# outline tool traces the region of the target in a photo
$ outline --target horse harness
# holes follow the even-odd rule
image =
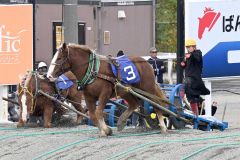
[[[99,73],[100,64],[100,60],[95,53],[91,53],[93,54],[90,54],[89,63],[87,71],[82,80],[77,80],[78,91],[79,90],[83,90],[86,85],[90,84],[97,78],[103,79],[108,81],[114,84],[117,80],[116,78],[103,74]],[[114,60],[109,57],[108,58],[108,63],[111,63],[117,66],[117,67],[119,66]]]
[[[20,95],[24,90],[24,93],[26,93],[30,95],[32,102],[32,107],[31,105],[30,112],[33,113],[34,111],[36,106],[37,98],[36,98],[38,94],[38,83],[37,74],[34,72],[31,73],[34,74],[35,80],[35,86],[36,84],[35,88],[36,87],[34,95],[33,92],[28,89],[28,87],[22,87],[22,90],[17,94]]]

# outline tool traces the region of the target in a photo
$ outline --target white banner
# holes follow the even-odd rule
[[[222,77],[231,77],[240,76],[240,11],[240,0],[185,0],[185,38],[192,38],[196,40],[197,44],[197,48],[203,52],[203,59],[204,63],[203,68],[203,77],[207,78]]]

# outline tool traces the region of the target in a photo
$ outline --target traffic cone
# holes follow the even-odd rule
[[[198,109],[198,103],[194,102],[195,103],[190,103],[191,108],[193,113],[197,116],[198,116],[198,112],[199,114]]]

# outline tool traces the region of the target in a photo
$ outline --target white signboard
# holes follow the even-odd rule
[[[203,68],[203,77],[207,78],[224,77],[233,77],[240,76],[240,6],[240,0],[185,0],[185,38],[192,38],[196,40],[197,44],[197,48],[203,52],[203,59],[204,63]]]

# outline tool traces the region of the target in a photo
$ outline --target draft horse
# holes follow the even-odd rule
[[[28,72],[26,75],[26,80],[18,85],[18,96],[20,107],[20,116],[19,121],[17,125],[17,127],[23,127],[27,120],[27,115],[29,115],[38,116],[43,115],[44,123],[44,127],[46,128],[50,128],[51,126],[52,116],[55,111],[59,114],[61,115],[62,113],[62,108],[58,107],[56,107],[56,104],[48,98],[38,93],[38,90],[41,90],[51,95],[57,94],[56,88],[55,87],[55,83],[50,82],[48,79],[41,76],[36,72]],[[81,105],[82,96],[82,92],[78,92],[77,89],[76,83],[73,83],[75,84],[66,90],[61,91],[62,96],[63,96],[75,103],[72,103],[75,108],[80,112],[84,112],[84,111]],[[76,80],[76,77],[70,72],[66,72],[65,76],[72,80]],[[82,116],[78,115],[77,118],[77,124],[81,123],[83,118]]]
[[[82,87],[86,102],[89,112],[90,117],[95,125],[99,128],[100,132],[100,136],[107,136],[112,134],[112,130],[106,124],[103,117],[103,111],[107,102],[111,97],[116,96],[115,91],[117,92],[117,95],[128,101],[129,107],[120,117],[117,124],[118,130],[121,131],[125,127],[127,119],[140,104],[140,100],[135,97],[130,93],[126,92],[119,88],[115,88],[114,83],[110,79],[114,77],[114,75],[111,69],[108,59],[104,56],[98,55],[92,52],[88,47],[79,45],[63,43],[57,51],[54,56],[52,60],[48,71],[47,76],[51,81],[55,81],[58,76],[67,70],[71,70],[78,80],[83,83]],[[166,99],[164,94],[159,87],[155,82],[155,78],[153,70],[149,63],[140,57],[128,57],[135,65],[139,73],[141,79],[139,83],[132,85],[133,86],[156,96]],[[164,133],[166,132],[166,127],[163,120],[163,116],[161,110],[156,110],[158,117],[159,121],[160,131]],[[89,67],[91,63],[97,63],[97,59],[99,59],[100,66],[98,72],[94,71],[94,69],[92,73],[88,74]],[[98,107],[96,107],[96,101],[98,101]],[[161,104],[162,106],[166,106],[166,104]],[[95,54],[95,59],[90,57],[94,57]]]

